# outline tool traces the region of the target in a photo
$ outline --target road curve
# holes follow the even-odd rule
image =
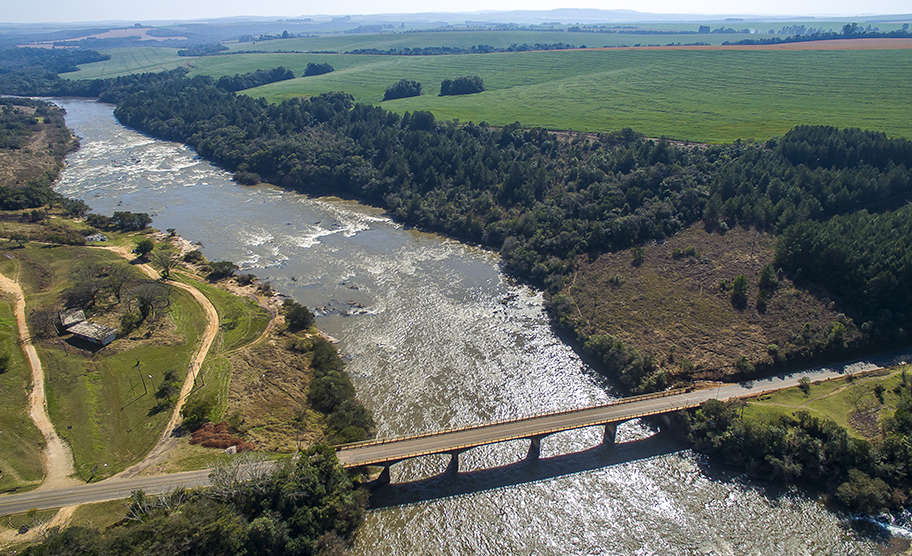
[[[43,367],[30,337],[26,322],[24,294],[19,284],[3,275],[0,275],[0,288],[12,294],[15,299],[14,313],[16,317],[22,348],[26,355],[32,370],[32,389],[30,395],[30,417],[45,438],[45,448],[42,454],[45,476],[39,489],[55,489],[77,484],[72,477],[75,473],[72,453],[69,446],[57,434],[47,412]]]

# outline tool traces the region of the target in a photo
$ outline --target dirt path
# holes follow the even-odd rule
[[[178,441],[173,435],[180,421],[180,412],[189,395],[193,389],[194,383],[204,361],[217,335],[219,328],[219,319],[217,311],[210,301],[198,290],[191,286],[177,282],[168,282],[173,286],[184,290],[191,294],[202,307],[206,315],[207,324],[200,343],[200,348],[191,361],[190,368],[182,387],[170,419],[161,438],[145,459],[116,475],[117,478],[129,478],[148,472],[160,472],[160,468],[168,459],[170,451],[177,447]],[[102,248],[112,251],[129,260],[135,259],[133,254],[123,247],[106,246]],[[135,265],[151,278],[157,280],[161,279],[159,273],[149,265],[143,263]]]
[[[20,284],[0,274],[0,288],[12,294],[15,299],[15,312],[22,347],[26,354],[32,369],[32,390],[30,394],[30,417],[44,437],[46,444],[42,457],[46,477],[38,489],[48,489],[63,488],[79,484],[72,477],[75,473],[72,454],[69,447],[57,434],[48,416],[45,392],[45,385],[43,369],[35,349],[31,342],[26,322],[24,296]]]
[[[61,508],[51,519],[32,528],[26,534],[19,534],[18,531],[4,527],[0,528],[0,551],[13,546],[37,541],[53,527],[58,527],[62,529],[70,522],[75,511],[78,506],[67,506]]]

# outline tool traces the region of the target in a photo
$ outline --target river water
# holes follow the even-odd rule
[[[594,372],[550,329],[539,292],[511,283],[500,271],[495,254],[397,225],[376,209],[337,199],[314,199],[268,186],[245,187],[234,184],[227,173],[200,159],[187,147],[146,137],[115,122],[110,105],[75,99],[58,99],[82,145],[69,159],[56,188],[63,195],[83,199],[102,215],[121,210],[150,213],[158,229],[175,228],[184,238],[198,243],[209,260],[232,260],[319,313],[318,326],[339,340],[360,399],[374,411],[379,437],[419,433],[604,403],[612,398],[610,384]],[[525,461],[529,443],[522,441],[475,449],[460,456],[458,476],[445,475],[449,457],[430,457],[397,464],[392,469],[393,485],[374,494],[372,508],[351,552],[358,555],[463,554],[540,554],[878,554],[878,545],[814,501],[791,491],[775,491],[710,465],[670,436],[635,421],[620,426],[617,447],[600,448],[601,430],[591,429],[557,434],[543,440],[539,462]]]

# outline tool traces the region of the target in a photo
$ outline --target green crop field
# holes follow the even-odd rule
[[[892,136],[912,137],[912,56],[908,50],[813,51],[777,51],[587,50],[432,56],[371,56],[336,54],[258,53],[181,59],[170,49],[124,49],[113,51],[109,61],[86,65],[71,78],[107,77],[131,72],[190,67],[192,75],[204,74],[218,77],[282,65],[301,76],[308,62],[328,62],[336,69],[332,73],[280,82],[249,90],[247,94],[264,97],[273,102],[331,91],[348,91],[360,102],[380,104],[393,111],[431,110],[439,119],[455,119],[501,125],[518,121],[526,127],[596,132],[631,127],[646,134],[700,142],[728,142],[736,140],[762,140],[781,135],[797,124],[818,124],[881,130]],[[480,94],[457,97],[437,97],[441,80],[464,75],[479,75],[488,90]],[[380,103],[385,89],[403,77],[423,83],[423,96]],[[322,39],[292,39],[277,42],[290,49],[298,41],[338,41],[314,43],[331,50],[330,45],[370,47],[374,44],[364,37],[341,36]],[[437,34],[413,33],[387,37],[459,36],[475,34],[454,32]],[[394,46],[385,35],[374,36],[380,48]]]

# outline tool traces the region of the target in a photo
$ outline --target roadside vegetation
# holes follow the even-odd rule
[[[686,413],[685,421],[689,436],[697,449],[740,469],[757,478],[820,488],[836,503],[852,510],[874,514],[907,506],[912,495],[910,435],[912,431],[912,377],[907,366],[816,384],[804,383],[799,386],[749,400],[724,403],[711,400],[698,409]]]

